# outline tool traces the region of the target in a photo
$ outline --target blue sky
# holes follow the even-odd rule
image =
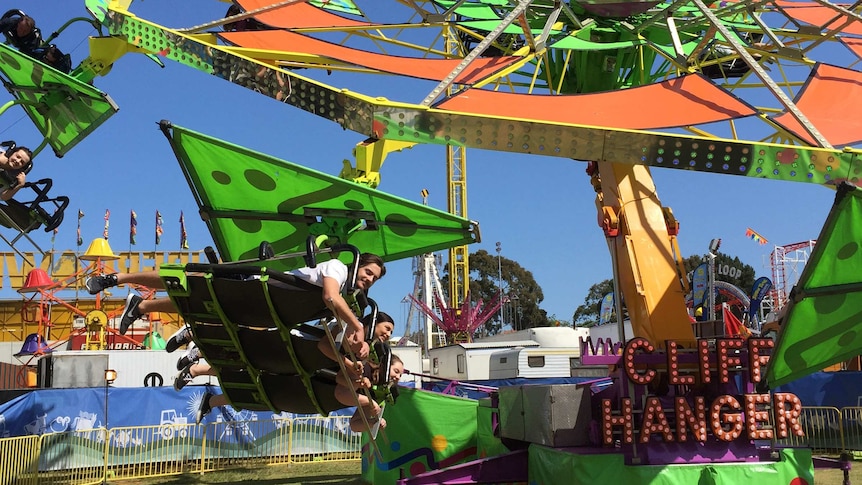
[[[53,195],[69,195],[71,202],[54,247],[59,250],[75,248],[76,212],[83,210],[82,232],[85,243],[102,235],[105,209],[111,210],[110,241],[115,252],[128,250],[129,214],[132,209],[138,214],[138,251],[152,250],[156,209],[165,220],[161,250],[179,249],[179,215],[183,210],[191,249],[200,249],[213,243],[168,144],[155,125],[161,119],[334,175],[363,137],[336,124],[187,67],[167,61],[164,69],[141,55],[127,55],[119,60],[108,74],[93,83],[112,97],[121,110],[60,160],[47,149],[38,158],[29,179],[49,177],[54,180]],[[567,321],[593,284],[613,276],[603,232],[597,226],[593,192],[583,162],[547,157],[507,154],[470,149],[467,153],[468,216],[480,223],[483,240],[469,249],[495,253],[495,242],[501,242],[503,256],[515,260],[533,274],[546,296],[540,306],[550,314]],[[711,238],[722,238],[722,251],[756,268],[758,276],[772,276],[767,258],[774,247],[817,238],[835,193],[822,186],[654,168],[652,172],[662,204],[671,207],[681,224],[679,243],[683,256],[705,253]],[[419,202],[422,188],[430,191],[429,205],[446,210],[446,179],[444,147],[422,146],[389,156],[383,167],[380,190]],[[170,27],[185,28],[222,17],[228,5],[212,0],[134,2],[129,9],[138,16]],[[399,322],[395,333],[402,332],[408,306],[401,302],[414,286],[410,260],[389,263],[387,276],[373,288],[372,297]],[[383,76],[366,75],[344,87],[366,94],[419,103],[434,85],[415,82],[404,85]],[[83,1],[30,0],[18,6],[35,17],[45,35],[73,17],[87,16]],[[13,139],[25,145],[37,146],[41,137],[20,109],[12,108],[0,118],[0,139]],[[55,41],[63,51],[71,53],[75,65],[88,54],[86,37],[94,32],[87,24],[77,23]],[[761,246],[744,236],[749,226],[770,240]],[[51,247],[50,235],[41,231],[30,233],[42,247]],[[338,87],[342,78],[336,73],[329,77],[321,72],[313,76]],[[373,2],[370,16],[386,2]],[[3,290],[9,299],[16,294]]]

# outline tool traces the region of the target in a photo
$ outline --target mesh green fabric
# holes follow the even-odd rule
[[[412,477],[427,471],[440,469],[477,459],[477,401],[443,394],[407,388],[402,388],[396,404],[387,404],[384,415],[387,422],[385,437],[378,436],[377,443],[382,457],[375,456],[374,449],[368,445],[368,435],[364,434],[362,473],[363,479],[375,484],[394,484],[400,478]]]
[[[776,347],[768,364],[767,375],[768,382],[773,387],[807,375],[862,353],[862,334],[857,326],[862,317],[862,208],[862,189],[846,184],[840,187],[812,254],[790,296]]]
[[[269,241],[277,255],[304,250],[309,235],[334,237],[338,242],[352,244],[364,252],[372,252],[390,261],[475,242],[479,239],[476,224],[463,218],[357,184],[188,130],[173,126],[170,141],[223,261],[234,261],[256,258],[261,241]],[[267,267],[283,271],[304,265],[301,257],[268,262]],[[348,234],[350,229],[365,223],[367,228]]]
[[[62,156],[115,113],[118,109],[109,96],[96,88],[73,77],[53,69],[5,44],[0,44],[0,71],[7,87],[20,104],[28,116],[45,138],[58,156]]]
[[[783,449],[779,451],[780,459],[773,462],[705,464],[699,465],[656,465],[626,466],[623,453],[579,455],[556,449],[531,444],[529,452],[529,483],[577,485],[608,484],[637,484],[700,485],[764,483],[777,484],[813,483],[813,463],[810,449]]]

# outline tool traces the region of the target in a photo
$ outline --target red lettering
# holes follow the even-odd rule
[[[723,412],[723,408],[727,407],[735,411],[740,411],[741,407],[737,399],[729,395],[724,395],[715,399],[711,406],[711,425],[713,433],[719,440],[729,442],[734,440],[741,435],[743,428],[743,421],[741,413],[737,413]],[[724,428],[727,424],[727,429]]]
[[[673,441],[673,436],[666,417],[663,411],[659,397],[650,397],[646,400],[642,425],[640,431],[640,442],[645,444],[649,442],[650,437],[652,433],[662,433],[664,441]]]
[[[731,356],[729,351],[741,349],[744,343],[742,339],[721,339],[717,341],[718,365],[719,383],[725,383],[729,382],[729,376],[730,368],[741,366],[741,360],[739,356]]]
[[[698,351],[700,366],[700,373],[701,383],[707,383],[711,382],[710,361],[710,352],[708,339],[698,340]]]
[[[648,368],[643,374],[638,373],[635,367],[634,358],[637,350],[642,348],[646,353],[652,353],[655,349],[653,345],[647,340],[643,338],[634,338],[627,343],[623,353],[624,365],[624,369],[626,374],[632,382],[642,385],[649,384],[656,374],[656,371]]]
[[[680,375],[680,370],[678,360],[678,344],[674,341],[666,341],[667,355],[667,365],[669,376],[669,383],[672,385],[690,385],[694,384],[694,376],[690,375]]]
[[[610,399],[602,399],[602,424],[603,444],[610,445],[614,444],[613,435],[613,429],[616,427],[622,427],[622,438],[621,440],[623,444],[632,444],[634,439],[633,435],[632,406],[630,398],[623,398],[621,401],[621,408],[620,415],[615,416],[612,411]]]
[[[764,338],[750,338],[748,341],[749,363],[749,374],[751,382],[757,383],[761,381],[762,377],[761,367],[766,365],[769,360],[769,356],[761,355],[761,349],[772,349],[774,346],[774,342],[772,339]]]
[[[695,410],[693,411],[684,397],[675,397],[676,420],[678,441],[683,442],[687,441],[686,427],[690,428],[694,435],[696,441],[705,442],[707,436],[705,400],[703,396],[695,396]]]
[[[790,433],[796,436],[805,436],[799,421],[802,407],[801,400],[793,394],[789,393],[774,393],[773,398],[773,406],[775,411],[776,437],[777,439],[787,438]]]
[[[762,409],[762,406],[770,402],[770,394],[748,394],[744,396],[745,402],[745,410],[747,433],[749,439],[771,439],[773,435],[772,429],[764,429],[757,423],[768,423],[769,419],[769,412]]]

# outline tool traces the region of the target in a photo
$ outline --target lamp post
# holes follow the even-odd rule
[[[105,387],[105,424],[106,440],[107,442],[108,424],[108,395],[109,385],[115,381],[117,377],[117,371],[112,369],[107,369],[104,371]]]
[[[716,318],[715,309],[715,260],[720,247],[721,242],[721,238],[711,239],[709,246],[708,259],[708,285],[707,289],[708,293],[707,297],[708,307],[708,320],[713,322]]]
[[[519,298],[516,294],[510,297],[510,301],[512,304],[512,308],[513,312],[509,314],[513,315],[514,324],[513,325],[513,330],[519,330]]]
[[[502,278],[501,255],[501,243],[496,241],[496,248],[498,263],[498,286],[500,302],[500,318],[501,330],[504,324],[503,317],[503,300]]]

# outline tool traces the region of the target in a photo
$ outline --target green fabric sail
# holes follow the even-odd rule
[[[107,94],[88,84],[54,69],[28,56],[5,44],[0,44],[0,71],[4,84],[16,99],[15,103],[20,104],[31,120],[46,139],[58,157],[62,156],[115,113],[119,109]]]
[[[529,451],[529,483],[549,485],[635,484],[702,485],[766,483],[774,484],[814,483],[813,464],[810,449],[780,449],[778,460],[752,463],[741,463],[658,465],[626,465],[623,453],[578,455],[562,450],[532,444]]]
[[[362,464],[362,477],[370,483],[379,484],[395,484],[400,477],[409,478],[428,471],[436,470],[477,459],[477,401],[443,394],[401,387],[396,404],[387,404],[383,415],[387,422],[386,428],[376,440],[382,458],[378,456],[368,441],[368,433],[363,433]]]
[[[862,189],[846,183],[839,187],[834,204],[826,220],[810,258],[789,297],[776,346],[768,364],[767,377],[770,386],[774,387],[813,373],[862,353],[862,332],[859,327],[862,320],[862,212]]]
[[[474,222],[349,181],[313,170],[182,128],[162,121],[162,128],[169,140],[198,204],[201,216],[206,221],[222,261],[235,261],[256,259],[261,241],[268,241],[277,255],[305,251],[308,236],[329,236],[330,241],[355,245],[360,251],[374,253],[389,261],[472,243],[479,240],[478,225]],[[299,257],[267,261],[267,267],[281,271],[303,266]]]

